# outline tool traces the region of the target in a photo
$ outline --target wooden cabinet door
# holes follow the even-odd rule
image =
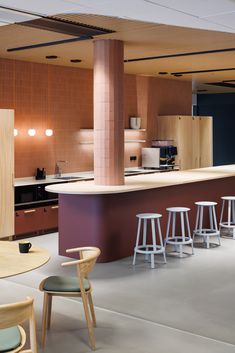
[[[179,165],[181,170],[191,169],[192,167],[192,156],[193,152],[192,143],[192,117],[190,116],[179,116],[178,119],[178,163]]]
[[[44,207],[43,212],[43,229],[46,230],[51,229],[58,228],[58,210],[59,206],[57,205],[51,205]]]
[[[200,167],[208,167],[213,166],[213,118],[208,116],[204,116],[206,117],[201,117],[199,118],[200,124]]]
[[[172,144],[178,148],[179,142],[179,117],[177,116],[158,116],[157,119],[157,125],[156,123],[157,129],[157,134],[156,138],[160,140],[172,140]],[[174,163],[179,164],[179,152]]]
[[[6,109],[0,109],[0,238],[7,237],[14,235],[14,133],[13,135],[14,127],[14,111]]]
[[[200,168],[200,118],[198,117],[194,117],[193,115],[192,120],[192,163],[191,167],[192,169],[196,168]]]
[[[21,234],[37,232],[43,228],[44,215],[43,212],[43,207],[38,207],[40,208],[35,208],[16,211],[15,214],[15,234]]]

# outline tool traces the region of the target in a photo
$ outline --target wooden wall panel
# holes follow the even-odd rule
[[[0,156],[0,238],[11,236],[14,234],[14,185],[13,187],[14,179],[14,138],[13,134],[14,122],[14,110],[0,109],[0,147],[1,151]]]

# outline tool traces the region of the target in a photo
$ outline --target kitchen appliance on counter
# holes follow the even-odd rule
[[[168,169],[173,169],[175,166],[175,158],[177,154],[177,149],[175,146],[171,145],[165,145],[163,146],[155,147],[155,146],[148,148],[142,148],[142,167],[145,168]]]
[[[145,168],[160,168],[160,148],[142,148],[142,167]]]

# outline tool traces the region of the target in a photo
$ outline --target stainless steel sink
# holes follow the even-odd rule
[[[61,177],[56,177],[53,179],[66,180],[75,180],[84,179],[82,177],[72,176],[59,176]]]
[[[135,173],[135,175],[140,174],[142,173],[139,171],[125,171],[124,175],[126,176],[130,175],[134,175]]]

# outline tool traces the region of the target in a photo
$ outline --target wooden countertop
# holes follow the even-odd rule
[[[164,187],[189,183],[199,182],[204,181],[235,176],[235,165],[227,165],[223,166],[204,168],[183,171],[179,171],[164,173],[157,173],[146,175],[138,175],[125,178],[125,185],[117,186],[111,186],[95,185],[93,181],[82,181],[66,184],[59,184],[47,186],[45,190],[52,192],[62,194],[85,194],[89,195],[100,194],[104,194],[123,193]]]

